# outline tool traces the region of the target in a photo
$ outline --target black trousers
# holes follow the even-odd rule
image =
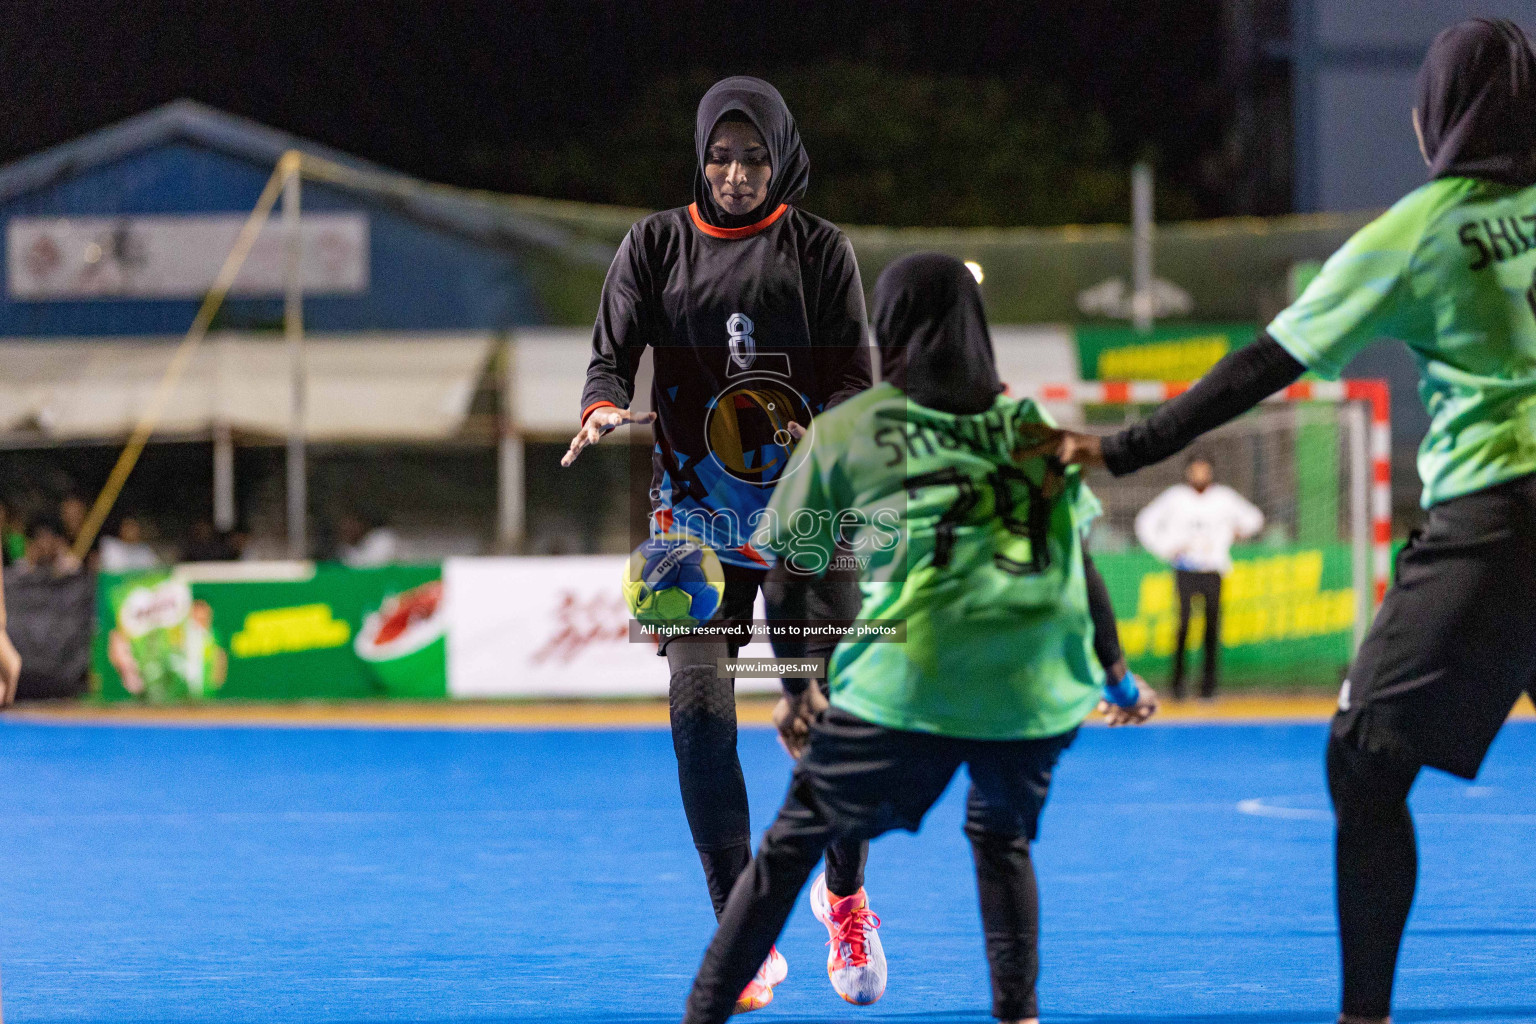
[[[1187,638],[1192,611],[1192,601],[1195,596],[1201,597],[1205,616],[1203,671],[1201,689],[1201,697],[1213,697],[1217,691],[1220,641],[1220,608],[1222,577],[1218,572],[1179,570],[1174,574],[1179,604],[1179,627],[1175,645],[1171,689],[1174,697],[1181,698],[1187,694],[1184,680]]]
[[[1523,690],[1536,696],[1536,476],[1529,476],[1433,506],[1398,558],[1396,578],[1352,666],[1333,721],[1327,759],[1329,785],[1335,809],[1337,904],[1343,960],[1343,1010],[1369,1018],[1388,1015],[1398,952],[1416,886],[1417,852],[1407,797],[1422,766],[1474,779],[1491,743]]]
[[[720,915],[736,879],[752,859],[748,796],[738,754],[734,680],[717,675],[717,660],[737,655],[741,642],[713,640],[698,643],[679,637],[663,646],[670,668],[670,719],[682,801],[716,915]],[[851,578],[795,579],[768,584],[766,572],[728,567],[720,621],[749,622],[760,586],[772,617],[850,623],[857,615],[861,597]],[[831,843],[826,852],[828,889],[836,896],[849,896],[862,889],[868,842],[850,840]],[[782,658],[829,658],[838,641],[835,636],[802,641],[799,650],[774,650]]]
[[[1002,1020],[1037,1016],[1038,898],[1029,845],[1036,836],[1054,765],[1077,731],[1039,740],[1001,741],[966,740],[884,728],[834,708],[816,725],[810,748],[795,769],[787,799],[747,871],[737,880],[686,1004],[685,1024],[721,1024],[730,1016],[737,997],[776,940],[822,850],[834,841],[867,840],[898,827],[914,832],[962,763],[968,765],[971,779],[965,830],[971,843],[993,990],[993,1014]]]

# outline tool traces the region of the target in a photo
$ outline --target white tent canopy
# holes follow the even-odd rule
[[[309,335],[306,339],[308,378],[307,436],[314,441],[418,441],[451,438],[461,427],[496,340],[493,334],[388,334]],[[166,339],[58,339],[0,341],[0,432],[34,429],[55,440],[114,440],[128,435],[148,407],[180,341]],[[218,428],[275,436],[285,435],[290,423],[291,363],[285,342],[272,336],[228,332],[212,335],[200,348],[164,411],[158,429],[161,434],[205,433]]]

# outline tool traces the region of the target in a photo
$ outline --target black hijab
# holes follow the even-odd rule
[[[1417,77],[1418,113],[1432,178],[1459,176],[1487,179],[1521,187],[1536,183],[1536,53],[1523,31],[1509,20],[1469,19],[1444,30],[1434,39]]]
[[[700,218],[715,227],[734,228],[756,223],[774,212],[781,204],[793,201],[803,195],[808,184],[810,164],[793,117],[779,92],[768,82],[753,77],[738,76],[724,79],[712,86],[700,101],[696,117],[695,145],[697,162],[693,188],[694,198]],[[744,215],[729,215],[715,203],[703,172],[710,140],[717,124],[728,115],[741,117],[753,124],[762,136],[770,155],[772,170],[767,197],[762,205]]]
[[[903,391],[910,399],[926,407],[958,415],[976,414],[988,410],[1002,391],[979,288],[970,270],[960,260],[938,253],[919,253],[896,260],[881,273],[875,285],[872,324],[880,356],[882,378]]]

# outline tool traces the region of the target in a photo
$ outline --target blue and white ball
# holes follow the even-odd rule
[[[648,539],[636,548],[627,562],[623,579],[624,595],[632,617],[646,623],[691,626],[710,620],[719,612],[725,586],[720,560],[711,548],[688,536],[669,533]]]

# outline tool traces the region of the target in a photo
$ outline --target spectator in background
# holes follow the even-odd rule
[[[24,665],[18,674],[16,693],[18,700],[80,697],[88,689],[94,614],[95,580],[71,551],[64,524],[56,517],[42,517],[32,523],[25,558],[5,570],[6,626],[9,639]]]
[[[397,534],[385,524],[383,517],[375,513],[356,510],[350,510],[343,514],[337,524],[338,558],[345,565],[356,568],[375,567],[389,564],[398,560],[400,542]]]
[[[229,561],[239,558],[239,552],[230,541],[228,535],[219,533],[211,521],[206,519],[196,521],[192,527],[187,541],[183,546],[181,553],[181,560],[187,562]]]
[[[1231,570],[1230,548],[1236,539],[1256,536],[1265,524],[1262,512],[1230,487],[1214,483],[1213,465],[1206,459],[1196,455],[1186,463],[1185,482],[1167,489],[1137,515],[1135,522],[1136,537],[1148,551],[1174,568],[1179,604],[1179,621],[1170,691],[1175,699],[1183,699],[1186,643],[1194,596],[1200,596],[1205,615],[1203,676],[1200,695],[1203,700],[1214,699],[1217,690],[1222,578]]]
[[[15,570],[20,576],[39,575],[55,578],[78,574],[82,568],[81,562],[73,554],[66,536],[66,527],[58,517],[41,517],[32,523],[28,536],[25,555]]]
[[[65,539],[72,544],[78,537],[88,516],[89,508],[82,498],[74,494],[68,494],[61,500],[58,511],[58,519],[62,526]]]
[[[58,517],[66,544],[72,548],[80,536],[89,513],[89,507],[83,498],[75,494],[69,494],[62,499],[59,506]],[[85,557],[86,565],[93,570],[100,567],[100,536],[94,537]]]
[[[115,535],[104,536],[100,543],[101,554],[100,567],[105,572],[124,572],[143,571],[156,568],[160,563],[157,553],[144,541],[142,523],[133,515],[125,515],[120,520]]]
[[[7,566],[20,560],[24,555],[26,543],[20,520],[16,518],[8,502],[0,500],[0,566]]]

